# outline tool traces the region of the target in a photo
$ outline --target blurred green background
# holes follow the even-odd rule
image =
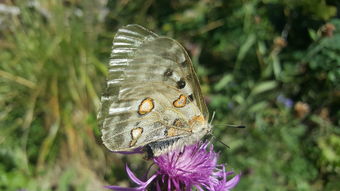
[[[102,145],[96,119],[101,91],[104,87],[112,40],[117,29],[125,24],[136,23],[142,25],[159,34],[177,39],[188,50],[200,79],[203,91],[211,112],[216,111],[214,135],[228,145],[229,149],[214,140],[215,149],[220,152],[220,163],[226,163],[229,170],[244,174],[236,190],[253,190],[257,191],[272,190],[340,190],[340,87],[340,2],[336,0],[196,0],[175,0],[171,1],[139,0],[0,0],[0,190],[52,191],[105,190],[102,186],[115,184],[128,186],[129,182],[124,167],[126,162],[140,178],[146,170],[145,163],[141,156],[125,156],[111,153]],[[227,128],[224,124],[246,124],[246,129]]]

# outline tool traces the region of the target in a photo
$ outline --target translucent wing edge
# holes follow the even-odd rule
[[[131,62],[132,57],[132,53],[146,41],[151,40],[152,40],[158,37],[158,35],[141,26],[136,24],[131,24],[133,25],[128,25],[123,27],[119,29],[118,30],[114,38],[112,46],[111,58],[109,64],[109,66],[121,65],[125,65],[129,63],[130,60]]]
[[[106,82],[106,86],[101,97],[100,105],[97,116],[97,120],[100,127],[102,130],[105,126],[105,122],[109,114],[110,106],[113,102],[117,101],[118,94],[112,93],[112,89],[119,88],[119,83],[122,79],[119,77],[129,63],[129,62],[133,60],[133,56],[135,52],[144,42],[148,41],[153,40],[159,36],[148,29],[136,24],[131,24],[119,28],[115,35],[113,40],[110,60],[108,64],[108,76]]]

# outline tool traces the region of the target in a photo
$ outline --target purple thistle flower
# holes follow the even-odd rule
[[[146,190],[146,189],[151,182],[155,179],[157,175],[155,174],[149,178],[146,182],[144,182],[138,179],[128,167],[126,164],[126,170],[128,174],[128,175],[132,181],[138,185],[140,185],[136,188],[125,188],[118,186],[104,186],[107,188],[118,191],[142,191]]]
[[[208,146],[209,142],[198,142],[198,143],[184,147],[182,151],[178,150],[153,158],[154,163],[159,167],[155,174],[150,177],[147,181],[142,181],[137,178],[126,165],[127,172],[131,180],[137,184],[138,188],[125,188],[117,186],[106,186],[106,188],[119,191],[131,191],[154,190],[160,191],[165,190],[171,191],[176,190],[187,190],[189,191],[194,187],[199,190],[224,191],[228,191],[236,186],[240,179],[240,175],[237,175],[228,181],[226,177],[234,173],[232,172],[226,172],[224,165],[217,165],[218,154],[213,151],[213,145]]]

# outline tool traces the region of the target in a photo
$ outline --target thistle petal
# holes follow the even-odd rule
[[[231,179],[227,181],[227,177],[233,174],[233,172],[226,172],[225,165],[217,164],[218,154],[213,151],[213,145],[209,146],[209,142],[199,142],[192,145],[186,146],[181,150],[170,152],[154,158],[153,161],[159,168],[156,173],[149,178],[146,182],[144,182],[137,178],[127,165],[126,170],[129,178],[139,186],[136,188],[125,188],[117,186],[105,186],[107,188],[119,191],[140,191],[150,189],[159,191],[165,188],[169,191],[176,190],[180,190],[184,189],[190,191],[194,187],[200,191],[206,190],[217,191],[227,191],[235,187],[240,180],[240,175],[235,176]]]

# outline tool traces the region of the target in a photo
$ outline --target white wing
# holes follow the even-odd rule
[[[98,117],[101,122],[102,139],[104,143],[110,150],[117,151],[126,151],[160,140],[166,140],[170,138],[188,136],[192,134],[189,123],[192,118],[203,115],[206,120],[208,117],[208,112],[201,93],[200,87],[189,57],[184,49],[179,43],[172,39],[159,36],[152,32],[138,25],[129,25],[118,30],[113,42],[113,46],[111,58],[109,65],[109,73],[107,81],[107,86],[101,99],[102,106],[100,111]],[[176,128],[176,131],[171,131],[172,126]]]

